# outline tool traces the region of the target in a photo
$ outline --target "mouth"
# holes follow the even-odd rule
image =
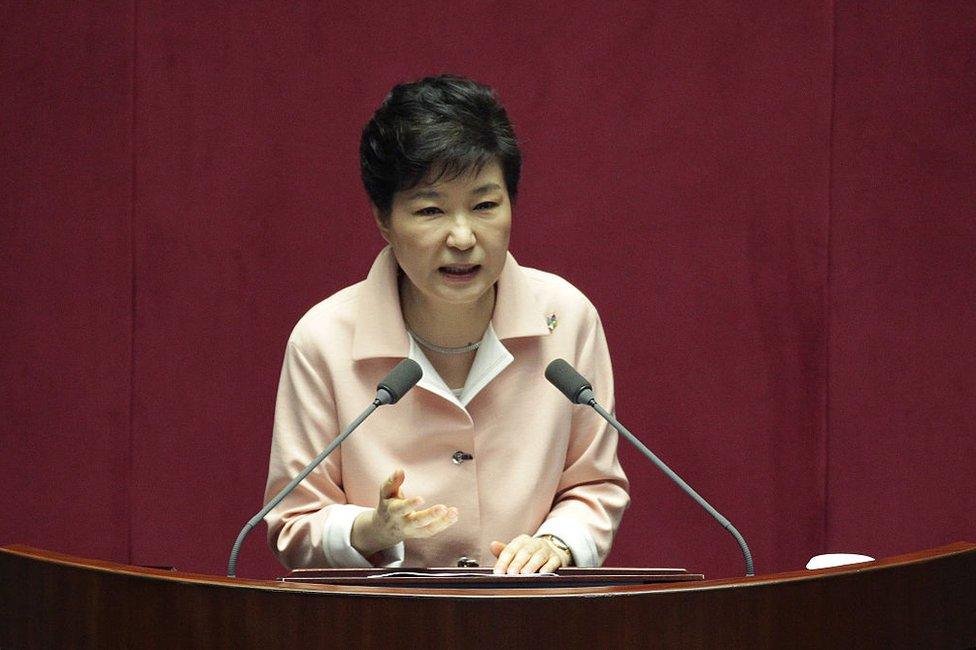
[[[472,264],[452,264],[439,267],[439,271],[445,279],[452,280],[465,280],[473,278],[477,274],[482,265]]]

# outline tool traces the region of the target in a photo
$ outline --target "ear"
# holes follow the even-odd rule
[[[384,222],[381,211],[375,204],[371,203],[370,205],[374,220],[383,239],[388,243],[390,243],[389,227]]]

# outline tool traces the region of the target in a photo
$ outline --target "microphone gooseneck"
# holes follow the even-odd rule
[[[596,401],[590,383],[567,362],[562,359],[556,359],[546,367],[545,377],[573,403],[586,405],[591,407],[650,460],[733,536],[739,546],[745,560],[747,576],[754,576],[754,569],[752,555],[743,537],[733,525],[682,479]]]
[[[419,381],[423,374],[419,364],[410,359],[404,359],[385,377],[378,383],[376,398],[362,413],[291,481],[254,516],[245,525],[240,532],[233,546],[228,563],[227,577],[236,577],[236,566],[239,553],[244,541],[253,528],[296,487],[327,457],[368,417],[380,406],[395,403]]]

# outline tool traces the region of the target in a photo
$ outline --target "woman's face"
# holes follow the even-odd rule
[[[382,235],[391,246],[397,261],[412,285],[408,290],[420,292],[418,298],[438,304],[471,304],[491,295],[489,291],[499,277],[505,262],[511,227],[511,204],[499,162],[491,162],[478,173],[418,186],[395,194],[388,223],[379,225]]]

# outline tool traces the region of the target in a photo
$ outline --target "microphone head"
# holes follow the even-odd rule
[[[410,359],[403,359],[391,372],[377,384],[377,397],[383,404],[394,404],[420,380],[423,374],[421,367],[414,361]]]
[[[550,362],[545,371],[545,378],[562,392],[572,402],[578,404],[587,404],[592,397],[592,385],[566,361],[560,358]],[[584,396],[589,399],[582,399]]]

